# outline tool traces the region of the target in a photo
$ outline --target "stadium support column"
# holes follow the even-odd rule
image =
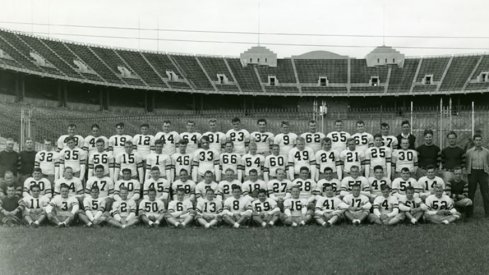
[[[24,75],[20,74],[17,75],[19,76],[14,79],[16,79],[15,83],[16,101],[19,102],[23,101],[23,100],[25,97],[25,84]]]

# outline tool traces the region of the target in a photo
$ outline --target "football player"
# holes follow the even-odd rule
[[[395,166],[395,170],[396,174],[395,177],[399,177],[401,173],[402,169],[407,168],[413,176],[415,175],[417,170],[418,164],[418,152],[412,149],[409,149],[409,140],[402,137],[400,144],[401,148],[395,151],[392,156],[392,161]]]
[[[365,122],[361,120],[360,120],[356,122],[356,133],[351,136],[351,138],[355,140],[357,147],[358,151],[364,152],[368,149],[367,148],[372,146],[373,144],[373,136],[365,131]]]
[[[233,170],[229,168],[225,171],[225,175],[223,180],[219,182],[219,185],[217,195],[220,196],[222,201],[224,201],[228,198],[232,196],[232,189],[231,191],[232,186],[236,184],[236,185],[240,186],[241,184],[236,178]]]
[[[184,189],[185,191],[185,199],[187,199],[195,203],[196,199],[195,191],[196,187],[196,186],[195,182],[189,179],[189,175],[187,170],[183,169],[180,172],[179,179],[171,184],[171,189],[174,192],[178,189]],[[176,193],[173,194],[173,200],[177,199],[176,198]]]
[[[206,192],[205,198],[197,203],[197,214],[196,218],[199,224],[200,224],[206,228],[210,228],[218,225],[221,221],[222,201],[216,201],[215,194],[213,189],[207,189]]]
[[[105,150],[105,141],[102,139],[97,139],[96,142],[96,151],[92,152],[89,156],[88,161],[88,177],[91,177],[95,175],[94,170],[95,166],[102,165],[104,169],[104,176],[108,176],[114,179],[114,160],[113,156],[111,152]]]
[[[346,145],[347,140],[350,139],[350,134],[344,131],[343,126],[343,121],[341,120],[336,120],[335,123],[335,131],[331,132],[327,134],[327,137],[331,139],[332,143],[332,148],[334,151],[341,152],[345,150],[347,146]]]
[[[192,202],[189,200],[185,199],[185,189],[176,189],[176,199],[170,202],[168,208],[167,222],[171,225],[178,227],[185,227],[189,224],[194,220],[195,213]]]
[[[23,188],[23,197],[27,197],[31,196],[30,191],[32,186],[36,185],[39,189],[40,195],[42,197],[46,197],[49,201],[52,197],[52,190],[51,183],[47,178],[43,178],[43,176],[42,172],[40,168],[34,168],[33,170],[32,177],[27,178],[24,183]]]
[[[437,169],[432,165],[428,165],[426,168],[426,176],[424,176],[418,179],[418,185],[420,189],[422,189],[419,194],[422,200],[425,200],[429,195],[434,194],[434,186],[438,185],[442,185],[446,190],[445,185],[445,184],[442,178],[436,176],[436,173]]]
[[[91,134],[84,138],[84,144],[82,149],[86,151],[89,158],[91,154],[97,151],[98,151],[96,143],[98,140],[102,140],[104,143],[104,147],[103,151],[104,151],[108,148],[109,142],[108,138],[104,136],[100,135],[100,128],[98,124],[93,124],[91,127]]]
[[[411,222],[413,224],[417,224],[419,220],[424,214],[423,203],[419,197],[414,197],[415,191],[414,187],[410,186],[406,188],[406,196],[399,196],[399,209],[405,217],[407,221]]]
[[[173,170],[172,175],[176,175],[174,176],[174,180],[178,179],[181,170],[184,169],[190,174],[191,172],[191,164],[192,158],[191,154],[187,153],[186,151],[187,143],[185,140],[181,140],[178,144],[178,152],[171,155],[172,165]]]
[[[447,184],[447,192],[454,201],[454,205],[456,209],[460,212],[465,213],[465,208],[473,204],[472,200],[468,198],[468,185],[466,181],[462,180],[463,172],[462,168],[456,166],[453,172],[453,176],[451,180]]]
[[[234,227],[234,228],[238,228],[248,222],[252,215],[252,211],[249,197],[245,196],[241,196],[242,191],[240,185],[232,185],[232,192],[233,196],[228,198],[224,201],[223,220],[228,224]]]
[[[277,177],[276,171],[279,169],[286,171],[287,164],[287,156],[281,155],[280,154],[280,149],[278,144],[273,144],[271,147],[272,154],[266,156],[263,169],[264,173],[264,180],[267,182]]]
[[[120,198],[113,203],[110,212],[111,217],[107,221],[109,224],[122,229],[135,225],[139,222],[136,212],[137,206],[134,200],[128,198],[129,193],[127,188],[123,185],[120,189]]]
[[[59,153],[55,151],[53,147],[52,140],[48,139],[44,139],[44,144],[46,149],[40,151],[36,153],[35,160],[34,168],[40,168],[44,176],[52,183],[54,183],[55,179],[59,178],[59,165],[58,161],[59,157]]]
[[[280,151],[280,155],[287,156],[288,156],[289,151],[293,148],[296,142],[297,136],[295,133],[291,133],[289,129],[289,122],[285,121],[281,122],[282,133],[279,134],[275,136],[274,140],[274,144],[275,144],[279,145]]]
[[[131,174],[134,179],[138,179],[140,182],[144,182],[144,167],[143,158],[137,153],[133,151],[133,145],[131,140],[126,141],[124,146],[125,150],[124,152],[118,154],[115,158],[114,181],[115,181],[121,178],[123,170],[127,169],[131,170]]]
[[[391,188],[387,185],[383,185],[381,188],[382,195],[375,198],[373,205],[373,213],[369,214],[368,218],[371,223],[389,225],[396,225],[404,219],[404,215],[401,213],[399,213],[399,203],[397,197],[391,194]]]
[[[270,154],[270,147],[273,143],[275,137],[273,133],[267,131],[267,121],[264,119],[258,119],[257,122],[258,127],[259,131],[252,132],[251,135],[251,141],[255,143],[257,147],[257,153],[266,156]]]
[[[322,138],[323,140],[326,136],[321,132],[317,131],[317,124],[315,120],[310,120],[308,123],[309,128],[309,132],[304,133],[300,135],[305,141],[305,146],[312,149],[314,153],[315,153],[320,150],[322,146],[321,144]]]
[[[157,167],[153,167],[150,173],[151,175],[149,179],[147,179],[143,185],[143,198],[148,199],[149,197],[149,190],[154,189],[156,193],[155,196],[157,200],[162,200],[166,206],[169,199],[170,189],[170,183],[166,178],[161,177],[160,173],[160,169]]]
[[[322,226],[331,226],[335,224],[343,218],[343,213],[345,208],[344,203],[337,195],[332,184],[326,183],[323,188],[324,190],[324,196],[318,196],[316,200],[314,216],[317,223]]]
[[[275,200],[267,198],[267,191],[264,189],[259,189],[257,193],[257,199],[252,202],[253,220],[255,222],[263,227],[270,226],[274,226],[276,221],[279,219],[280,210]]]
[[[156,140],[154,144],[155,148],[154,152],[152,152],[146,156],[146,178],[151,177],[151,169],[154,167],[158,167],[161,176],[165,178],[172,183],[173,178],[172,169],[172,162],[171,157],[163,152],[163,140]]]
[[[97,195],[99,199],[112,202],[114,193],[114,184],[113,180],[109,177],[105,175],[104,169],[103,165],[96,165],[95,168],[95,176],[88,179],[86,184],[85,193],[89,195],[94,187],[97,187]]]
[[[203,134],[203,136],[207,136],[209,143],[209,147],[210,149],[215,151],[216,152],[220,155],[226,141],[226,136],[224,133],[217,130],[217,120],[215,119],[210,119],[209,122],[209,131]]]
[[[46,212],[48,219],[58,227],[66,227],[70,225],[74,220],[78,213],[79,209],[79,203],[77,199],[73,196],[69,196],[70,188],[65,184],[60,185],[59,193],[61,194],[55,196],[50,203],[46,208]]]
[[[195,131],[195,122],[190,120],[186,122],[186,131],[180,134],[180,139],[183,140],[187,141],[187,153],[193,155],[194,152],[198,149],[198,145],[202,136],[201,134]]]
[[[278,202],[279,207],[283,209],[283,203],[285,199],[289,196],[290,196],[290,188],[292,187],[292,183],[291,181],[287,179],[286,175],[285,170],[279,168],[276,170],[277,178],[269,181],[267,185],[268,187],[268,193],[270,198]]]
[[[333,176],[338,179],[342,179],[342,169],[341,167],[342,163],[339,152],[332,149],[332,142],[330,138],[326,137],[321,140],[321,149],[315,153],[316,167],[317,172],[316,175],[316,180],[322,179],[326,176],[324,174],[326,168],[330,168],[333,172]]]
[[[194,152],[192,166],[193,166],[192,171],[192,177],[193,181],[197,182],[202,180],[203,176],[206,171],[214,171],[215,175],[219,174],[219,154],[215,151],[209,148],[209,140],[207,136],[203,136],[200,141],[201,145],[201,149],[198,149]]]
[[[204,180],[199,183],[196,186],[195,190],[197,202],[205,197],[206,190],[209,189],[213,189],[216,194],[218,190],[218,185],[214,180],[214,175],[211,171],[207,171],[204,175]]]
[[[251,175],[249,175],[251,170],[255,170],[258,174],[258,176],[262,178],[263,176],[265,157],[262,155],[257,154],[257,145],[253,142],[252,141],[249,145],[249,153],[243,155],[242,160],[244,171],[244,178],[246,179]]]
[[[370,188],[370,199],[372,203],[377,196],[381,196],[382,195],[382,191],[381,190],[382,186],[386,185],[390,187],[392,186],[391,181],[390,179],[384,176],[384,170],[382,166],[375,166],[373,169],[374,173],[372,174],[375,176],[368,178],[368,180]]]
[[[324,170],[324,178],[318,181],[316,185],[316,189],[318,193],[323,195],[324,197],[325,195],[326,189],[325,189],[327,185],[331,185],[332,188],[335,195],[339,195],[340,194],[340,190],[341,184],[340,180],[334,177],[334,175],[336,175],[330,167],[326,167]]]
[[[137,134],[133,137],[132,142],[137,153],[145,160],[146,156],[150,154],[154,150],[155,142],[155,137],[152,135],[148,134],[149,128],[149,124],[145,123],[140,125],[140,134]]]
[[[284,212],[281,219],[284,224],[289,226],[296,227],[299,225],[303,226],[307,223],[312,219],[312,215],[308,212],[308,204],[307,199],[301,199],[300,196],[301,190],[299,186],[293,186],[290,191],[292,195],[284,201]]]
[[[71,167],[75,177],[79,178],[80,180],[84,180],[85,171],[86,165],[86,152],[76,146],[75,139],[74,137],[67,137],[65,140],[67,146],[59,152],[59,167],[60,171],[64,171],[65,167]]]
[[[242,183],[242,176],[244,168],[241,157],[238,153],[234,153],[233,144],[231,141],[227,141],[224,148],[225,152],[220,155],[220,171],[218,175],[216,175],[218,182],[222,178],[222,174],[226,172],[229,169],[233,170],[235,175],[238,181]]]
[[[129,135],[124,134],[124,131],[125,127],[124,123],[117,123],[116,126],[116,135],[111,136],[109,139],[109,146],[108,151],[112,151],[114,158],[117,158],[117,156],[125,151],[125,146],[126,142],[131,141],[132,141],[132,137]]]
[[[382,146],[383,142],[381,134],[375,134],[374,139],[374,146],[367,149],[365,153],[365,176],[368,178],[374,173],[373,168],[377,166],[382,166],[383,170],[388,178],[391,179],[392,163],[392,150],[388,147]]]
[[[234,152],[239,154],[240,155],[244,155],[248,150],[248,145],[250,141],[250,135],[248,131],[244,129],[241,128],[241,120],[236,117],[231,120],[233,127],[233,128],[229,130],[226,134],[226,136],[227,140],[233,142]]]
[[[381,131],[383,142],[383,146],[385,146],[389,148],[393,151],[398,148],[398,142],[397,137],[389,134],[390,128],[389,124],[385,122],[382,122],[380,126],[381,126]]]
[[[244,182],[242,186],[243,196],[248,196],[250,200],[252,200],[257,197],[257,196],[256,192],[260,189],[265,189],[266,191],[267,186],[265,182],[258,177],[258,173],[255,169],[251,169],[249,172],[249,176],[248,180]]]
[[[139,200],[140,198],[140,183],[138,180],[133,178],[131,174],[131,170],[126,168],[122,170],[122,178],[118,181],[116,182],[114,190],[114,199],[117,200],[121,200],[122,198],[121,192],[123,188],[124,189],[128,192],[126,192],[129,199],[135,202]]]
[[[143,223],[149,227],[154,227],[152,226],[158,227],[165,216],[165,203],[161,200],[156,198],[157,194],[156,190],[154,188],[150,188],[147,192],[147,196],[139,203],[140,218]]]
[[[84,193],[83,185],[80,179],[73,176],[73,171],[71,167],[66,167],[63,174],[64,176],[59,179],[55,181],[54,194],[55,195],[60,195],[61,193],[61,186],[65,185],[68,189],[68,195],[71,197],[76,197],[81,199]]]
[[[23,217],[26,223],[30,226],[37,227],[46,219],[46,215],[45,210],[49,203],[50,202],[49,198],[45,196],[41,196],[41,191],[39,185],[31,185],[29,190],[30,196],[25,196],[20,200],[19,205],[22,207]]]
[[[360,186],[361,191],[359,192],[363,195],[369,197],[371,192],[370,193],[370,188],[368,180],[364,177],[360,175],[359,168],[358,166],[352,166],[350,171],[350,175],[345,177],[341,182],[340,193],[340,197],[343,197],[342,198],[346,196],[352,192],[354,186]]]
[[[310,178],[309,174],[310,170],[306,167],[302,167],[301,169],[300,167],[299,177],[291,182],[293,186],[298,186],[300,191],[300,198],[303,199],[308,199],[316,193],[316,182]]]
[[[410,171],[407,167],[403,167],[401,171],[401,177],[397,178],[395,178],[392,182],[392,192],[397,194],[398,198],[402,195],[406,195],[406,191],[407,187],[413,187],[415,190],[415,196],[419,198],[420,187],[419,189],[418,183],[415,179],[411,177],[411,175]]]
[[[75,147],[82,148],[84,144],[84,140],[82,136],[80,135],[75,134],[77,126],[74,124],[69,124],[67,128],[67,130],[68,134],[67,134],[60,136],[57,142],[58,152],[62,150],[67,147],[68,138],[72,139],[74,141],[74,145]]]
[[[316,163],[314,150],[310,148],[305,146],[305,139],[302,137],[298,137],[296,140],[296,147],[291,149],[288,154],[289,176],[290,180],[294,180],[298,175],[302,167],[306,167],[309,169],[311,176],[310,174],[311,179],[316,179]]]
[[[340,159],[343,166],[343,168],[342,166],[343,172],[342,174],[344,178],[350,171],[352,166],[356,166],[360,168],[360,172],[361,174],[364,170],[365,156],[364,151],[359,150],[356,146],[356,143],[354,139],[351,138],[347,140],[347,144],[348,148],[341,152],[340,155]]]
[[[453,200],[448,196],[444,192],[444,185],[440,184],[436,184],[434,187],[434,194],[428,196],[425,203],[426,209],[424,216],[426,220],[432,223],[439,224],[449,224],[459,219],[461,215],[453,206]]]
[[[85,196],[83,203],[84,211],[79,211],[78,216],[83,223],[88,227],[97,226],[104,222],[106,220],[106,216],[104,214],[106,204],[103,198],[99,198],[99,189],[97,185],[93,185],[90,190],[89,196]]]
[[[157,140],[161,140],[163,145],[162,152],[165,154],[170,156],[176,153],[176,146],[179,142],[180,140],[180,136],[177,132],[173,131],[171,131],[171,122],[167,120],[164,120],[162,128],[162,132],[158,132],[155,136],[155,141]]]
[[[343,197],[343,201],[344,203],[343,207],[345,210],[344,214],[347,219],[352,222],[353,225],[361,225],[362,221],[366,219],[369,214],[369,211],[372,206],[370,202],[368,197],[362,194],[361,193],[361,185],[353,185],[351,193]]]

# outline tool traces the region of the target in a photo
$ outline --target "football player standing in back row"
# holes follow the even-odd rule
[[[84,140],[82,136],[80,135],[75,134],[75,133],[77,126],[74,124],[69,124],[67,128],[67,130],[68,134],[67,134],[60,136],[57,142],[57,150],[58,152],[67,147],[67,138],[71,138],[73,139],[75,143],[75,147],[79,147],[81,149],[84,145]]]
[[[280,151],[280,155],[287,156],[288,156],[288,152],[293,148],[296,142],[297,136],[295,133],[291,133],[289,130],[289,123],[286,121],[282,121],[281,125],[282,131],[283,132],[275,136],[274,143],[275,144],[279,145]]]
[[[163,126],[162,127],[163,131],[162,132],[158,132],[155,136],[155,140],[161,140],[163,144],[163,148],[162,150],[165,154],[170,156],[175,153],[176,153],[176,146],[180,140],[180,136],[179,135],[176,131],[172,131],[170,130],[171,126],[171,122],[167,120],[163,122]]]
[[[132,136],[124,134],[124,131],[125,127],[124,123],[117,123],[116,126],[116,135],[111,136],[109,139],[109,146],[108,150],[113,152],[114,159],[115,158],[120,154],[124,152],[124,147],[126,142],[132,140]]]
[[[180,138],[183,140],[187,141],[187,153],[193,155],[194,152],[198,149],[198,145],[202,136],[201,134],[195,131],[195,122],[190,120],[186,122],[186,131],[180,134]]]
[[[389,148],[393,151],[396,149],[398,149],[398,139],[394,136],[389,134],[390,128],[390,127],[388,123],[384,122],[380,124],[381,128],[381,132],[383,141],[383,146],[385,146]]]
[[[250,135],[248,131],[244,129],[241,128],[241,120],[236,117],[231,120],[231,121],[233,128],[229,130],[226,134],[227,140],[233,142],[234,148],[234,152],[239,153],[237,154],[244,155],[248,150],[248,145],[250,141]]]
[[[349,138],[350,138],[350,134],[344,131],[343,126],[343,121],[341,120],[336,120],[335,123],[335,131],[328,133],[327,137],[331,139],[332,143],[332,149],[338,152],[341,152],[346,149],[347,145],[346,143]]]
[[[134,145],[136,152],[145,160],[147,155],[149,155],[153,150],[154,152],[155,139],[153,135],[148,134],[149,129],[149,125],[145,123],[140,125],[140,134],[136,134],[133,138],[132,141]]]
[[[368,149],[367,148],[372,146],[373,144],[373,136],[365,131],[365,122],[359,119],[356,123],[356,129],[357,133],[354,134],[350,137],[355,140],[357,147],[360,151],[364,152]]]
[[[257,153],[266,156],[270,154],[270,147],[273,143],[274,139],[274,134],[270,132],[267,131],[267,121],[264,119],[258,119],[257,124],[259,129],[260,130],[255,132],[251,133],[251,141],[253,141],[257,146]]]
[[[91,127],[91,134],[87,136],[84,140],[84,145],[82,149],[88,152],[88,156],[97,151],[97,148],[96,144],[97,140],[102,139],[104,142],[104,150],[108,149],[109,142],[108,138],[104,136],[100,135],[100,128],[98,124],[93,124]]]
[[[226,141],[226,136],[224,133],[217,130],[217,120],[215,119],[210,119],[209,122],[209,131],[203,134],[203,136],[207,136],[209,140],[209,147],[210,149],[215,151],[216,152],[220,155]]]
[[[308,124],[309,128],[309,132],[306,132],[300,135],[300,137],[304,138],[305,142],[305,146],[312,149],[315,153],[321,149],[321,140],[326,137],[325,136],[322,132],[317,131],[317,124],[315,120],[310,120]]]

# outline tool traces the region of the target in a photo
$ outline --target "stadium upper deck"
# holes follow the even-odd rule
[[[0,68],[49,78],[116,87],[146,90],[167,91],[213,94],[268,95],[293,96],[385,96],[468,93],[489,91],[489,55],[453,56],[422,58],[407,58],[402,68],[395,65],[385,65],[368,67],[365,59],[296,59],[292,58],[278,59],[276,67],[257,65],[242,66],[238,58],[178,55],[174,54],[135,51],[93,46],[43,38],[0,29]],[[327,82],[320,80],[327,77]]]

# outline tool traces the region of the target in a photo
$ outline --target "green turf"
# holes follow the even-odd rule
[[[263,273],[269,274],[278,273],[324,273],[411,274],[416,273],[489,274],[489,220],[482,218],[481,208],[477,206],[477,216],[468,222],[449,225],[431,225],[383,227],[374,225],[355,227],[345,224],[332,228],[324,228],[314,225],[298,228],[279,227],[268,229],[257,228],[233,229],[227,227],[210,230],[199,228],[176,229],[166,228],[151,229],[139,227],[122,230],[111,228],[89,229],[81,227],[59,228],[47,227],[37,228],[0,228],[0,274],[126,274]]]

